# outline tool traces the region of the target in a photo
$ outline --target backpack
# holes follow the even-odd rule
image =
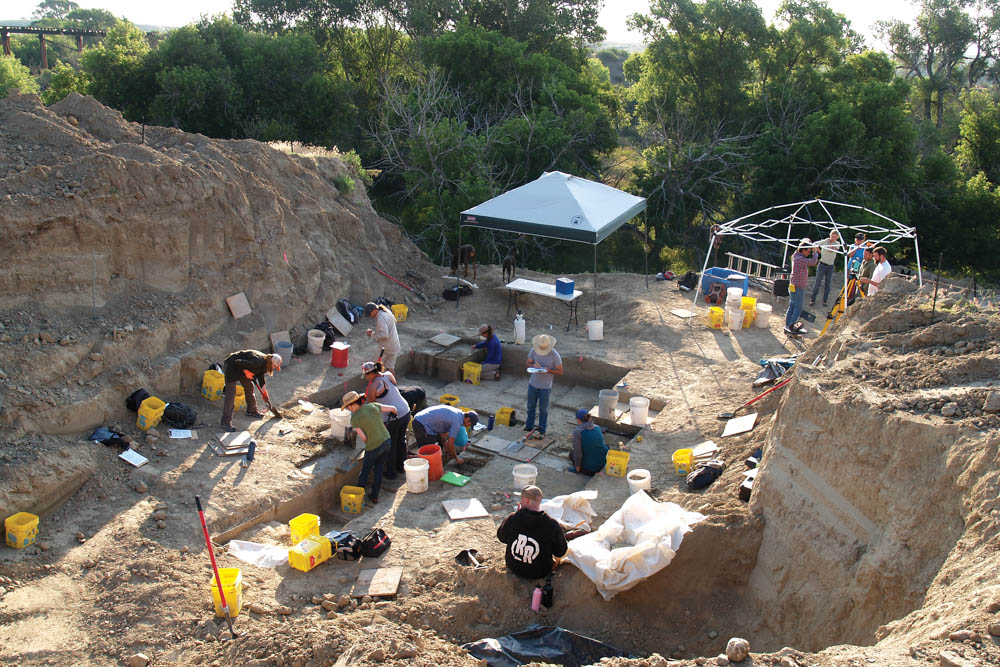
[[[424,389],[418,386],[398,386],[397,389],[414,414],[420,408],[421,404],[426,405],[426,395]]]
[[[138,412],[142,402],[151,396],[149,392],[143,388],[140,388],[125,399],[126,408],[133,412]]]
[[[789,279],[776,279],[773,284],[773,288],[772,292],[775,297],[785,297],[789,296]]]
[[[331,540],[331,545],[334,549],[335,557],[341,560],[358,560],[361,556],[361,545],[359,540],[353,535],[349,533],[338,538],[335,543]]]
[[[445,289],[442,293],[442,298],[448,301],[456,301],[463,296],[467,296],[472,293],[472,289],[465,285],[457,285]]]
[[[336,304],[336,307],[341,316],[351,324],[356,324],[358,320],[354,310],[354,306],[348,299],[339,299]]]
[[[392,306],[396,305],[394,302],[383,296],[378,296],[375,300],[376,305],[383,305],[391,309]]]
[[[724,468],[724,463],[718,459],[713,459],[701,465],[686,477],[686,484],[689,491],[693,491],[707,487],[720,476]]]
[[[314,328],[325,333],[325,338],[322,347],[323,350],[330,350],[332,345],[335,341],[335,335],[336,331],[332,324],[327,321],[324,321],[314,326]]]
[[[693,289],[697,283],[697,274],[693,271],[688,271],[678,282],[679,289],[686,291]]]
[[[391,540],[382,528],[375,528],[360,540],[360,551],[362,556],[369,558],[375,558],[379,557],[387,551],[391,544]]]
[[[187,429],[194,425],[197,419],[197,412],[192,408],[185,404],[177,402],[171,402],[166,405],[163,414],[163,420],[169,424],[178,428]]]

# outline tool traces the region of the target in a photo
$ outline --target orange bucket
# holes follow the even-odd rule
[[[428,461],[429,467],[428,476],[428,480],[432,481],[440,479],[443,475],[442,451],[439,445],[425,445],[418,449],[418,456]]]

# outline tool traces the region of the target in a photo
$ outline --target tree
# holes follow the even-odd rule
[[[142,121],[155,89],[155,74],[144,69],[144,59],[149,50],[144,34],[130,22],[119,20],[108,32],[97,48],[86,50],[81,57],[81,65],[91,81],[90,93],[104,104],[120,110],[129,120]]]
[[[114,26],[117,21],[116,17],[109,11],[104,9],[74,9],[66,14],[66,22],[74,27],[87,30],[104,31]]]
[[[59,65],[51,71],[48,87],[42,93],[42,100],[47,105],[60,101],[67,95],[72,92],[83,94],[88,94],[90,80],[84,71],[64,63]]]
[[[1000,105],[991,95],[981,90],[973,90],[963,94],[963,109],[960,122],[960,139],[956,148],[957,163],[962,167],[966,175],[971,176],[981,172],[991,184],[1000,184]]]
[[[12,56],[0,55],[0,98],[7,96],[11,89],[19,89],[22,94],[37,93],[39,89],[38,84],[31,75],[30,70]]]
[[[78,4],[69,0],[42,0],[33,12],[32,17],[36,19],[65,19],[69,13],[80,8]]]

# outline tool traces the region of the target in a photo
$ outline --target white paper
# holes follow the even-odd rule
[[[315,405],[310,402],[300,399],[299,398],[298,403],[304,412],[310,413],[315,409]]]
[[[170,428],[168,431],[168,437],[172,439],[189,439],[194,437],[193,432],[189,429],[179,429]]]
[[[473,426],[474,433],[475,432],[479,432],[486,429],[487,427],[488,426],[482,423],[478,423]]]
[[[288,549],[280,546],[267,545],[241,540],[231,540],[228,545],[228,554],[240,560],[259,567],[276,567],[288,562]]]
[[[140,454],[136,451],[131,449],[125,449],[119,456],[119,458],[136,467],[140,467],[148,462],[148,459]]]
[[[529,367],[528,369],[527,367],[527,372],[531,374],[543,373],[547,373],[547,369],[543,368]]]

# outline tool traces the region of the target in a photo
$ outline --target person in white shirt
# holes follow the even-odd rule
[[[874,249],[873,253],[877,263],[871,278],[859,278],[861,282],[869,285],[867,295],[870,297],[876,294],[882,281],[891,273],[892,268],[886,257],[886,252],[885,248],[880,246]]]
[[[810,305],[814,305],[820,284],[824,282],[823,305],[826,307],[830,292],[832,279],[835,269],[837,251],[840,247],[839,233],[834,229],[827,238],[817,244],[820,250],[820,257],[817,266],[815,280],[810,299]]]
[[[394,314],[385,306],[369,302],[364,307],[365,314],[376,320],[375,329],[366,329],[367,337],[374,337],[378,343],[385,350],[381,359],[384,370],[393,373],[398,355],[401,351],[401,347],[396,327],[396,320]]]

